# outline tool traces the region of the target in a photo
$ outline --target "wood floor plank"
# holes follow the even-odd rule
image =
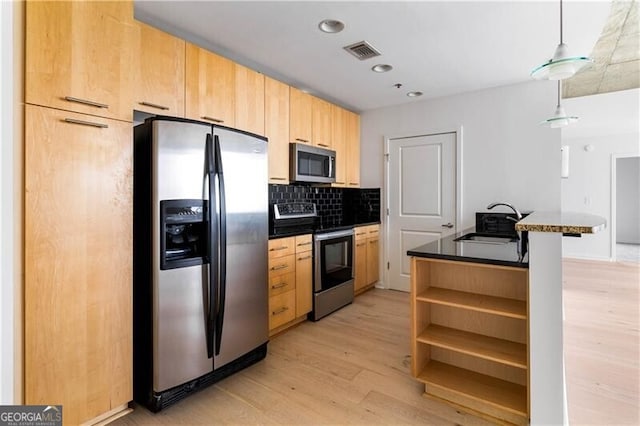
[[[315,323],[306,322],[272,339],[269,344],[266,359],[154,415],[142,407],[136,406],[134,412],[115,421],[113,425],[208,425],[212,424],[319,425],[409,424],[424,425],[486,425],[490,422],[423,396],[425,386],[410,376],[409,295],[401,292],[375,289],[358,296],[352,304]],[[638,402],[639,343],[638,338],[638,287],[640,268],[634,265],[602,262],[564,261],[564,292],[565,316],[564,337],[570,424],[575,425],[607,425],[640,424]]]

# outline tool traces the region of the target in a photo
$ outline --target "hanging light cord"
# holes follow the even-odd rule
[[[563,5],[562,0],[560,0],[560,44],[564,43],[563,42]]]

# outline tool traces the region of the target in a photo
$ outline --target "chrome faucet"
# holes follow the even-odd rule
[[[517,252],[519,260],[521,261],[528,250],[528,236],[525,230],[525,234],[519,231],[516,231],[518,237],[518,241],[516,244]],[[517,219],[510,217],[505,218],[517,223],[522,219],[522,215],[519,210],[512,205],[508,203],[500,202],[495,202],[488,205],[486,209],[493,209],[494,207],[502,205],[503,206],[508,207],[513,210],[516,215]]]
[[[516,215],[518,221],[522,219],[522,215],[519,210],[512,205],[508,203],[500,202],[496,202],[489,204],[486,209],[492,209],[495,207],[500,205],[508,207],[512,209]]]

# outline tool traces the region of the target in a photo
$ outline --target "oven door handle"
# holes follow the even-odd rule
[[[349,229],[347,230],[335,231],[331,232],[321,233],[316,233],[314,236],[314,240],[317,241],[322,241],[336,238],[352,236],[354,235],[354,233],[353,229]]]

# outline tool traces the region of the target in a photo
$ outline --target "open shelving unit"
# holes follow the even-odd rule
[[[529,414],[528,287],[528,269],[468,262],[413,257],[411,274],[412,334],[412,374],[425,385],[425,396],[445,401],[455,406],[495,420],[516,424],[529,424]]]

